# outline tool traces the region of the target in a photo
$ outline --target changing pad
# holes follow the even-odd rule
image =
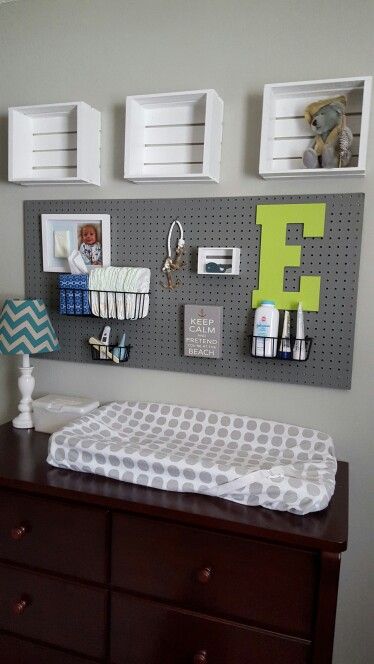
[[[256,505],[302,515],[326,508],[333,494],[337,464],[332,440],[327,434],[303,427],[232,414],[166,404],[135,402],[123,402],[106,405],[76,420],[52,435],[49,442],[48,463],[56,467],[97,474],[124,481],[166,490],[207,494],[251,506]]]

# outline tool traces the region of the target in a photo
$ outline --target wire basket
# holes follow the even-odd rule
[[[296,337],[292,337],[288,338],[290,350],[290,357],[285,357],[284,347],[281,351],[280,347],[283,340],[277,337],[267,337],[250,335],[250,352],[253,357],[264,359],[276,359],[286,361],[298,361],[302,362],[307,361],[309,357],[313,339],[310,337],[305,337],[305,339],[300,339]]]
[[[129,292],[101,291],[67,287],[59,289],[60,293],[59,310],[61,315],[82,316],[90,316],[99,317],[104,319],[135,320],[143,318],[148,315],[149,305],[149,293]]]
[[[115,364],[124,364],[128,362],[130,355],[131,345],[120,346],[115,344],[109,345],[98,343],[90,344],[91,349],[91,353],[92,359],[96,361],[100,361],[111,362]]]

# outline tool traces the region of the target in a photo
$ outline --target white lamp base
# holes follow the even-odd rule
[[[23,355],[23,364],[20,368],[20,375],[18,379],[18,386],[22,397],[17,409],[20,411],[19,415],[13,419],[12,423],[15,428],[33,428],[34,426],[32,416],[33,409],[32,408],[32,395],[35,385],[35,380],[32,374],[34,368],[30,366],[29,355]]]

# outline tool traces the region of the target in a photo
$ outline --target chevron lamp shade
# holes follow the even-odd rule
[[[0,354],[32,354],[48,352],[59,350],[59,343],[55,332],[50,321],[46,307],[42,299],[7,299],[4,304],[0,317]]]

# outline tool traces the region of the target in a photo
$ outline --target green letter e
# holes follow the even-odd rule
[[[301,259],[301,246],[286,245],[287,224],[303,224],[303,237],[323,237],[326,203],[309,203],[307,204],[280,204],[258,205],[256,213],[256,223],[261,225],[261,247],[259,269],[259,285],[258,290],[254,290],[252,296],[252,307],[257,308],[262,300],[273,300],[279,310],[297,310],[298,302],[302,302],[303,311],[319,311],[320,286],[321,278],[317,276],[300,276],[300,291],[284,291],[284,273],[285,267],[300,267]]]

